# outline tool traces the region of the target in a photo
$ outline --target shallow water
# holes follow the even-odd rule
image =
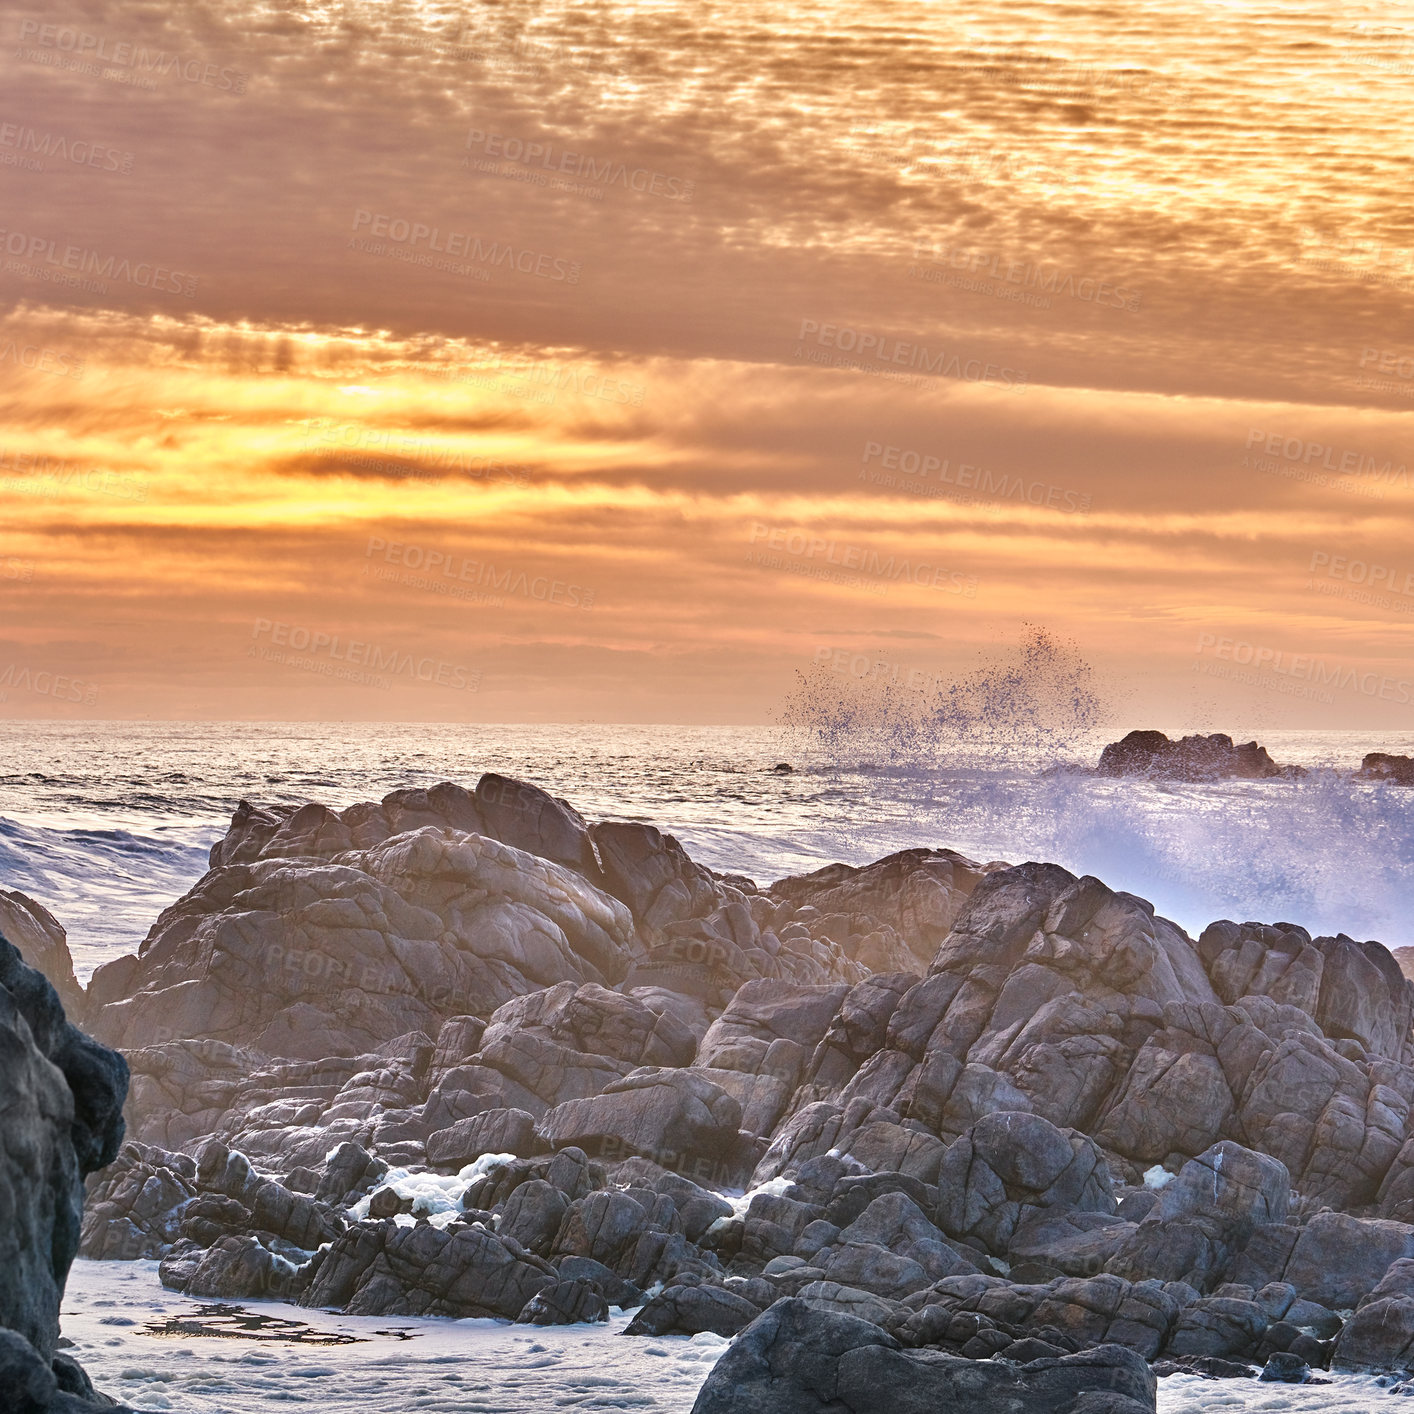
[[[689,1414],[701,1384],[729,1343],[716,1336],[629,1338],[621,1334],[630,1317],[617,1312],[607,1325],[534,1329],[488,1320],[428,1320],[338,1316],[273,1302],[243,1301],[240,1308],[253,1316],[295,1323],[313,1332],[356,1337],[352,1343],[322,1347],[242,1336],[154,1336],[147,1326],[195,1313],[203,1304],[160,1288],[156,1262],[103,1263],[80,1260],[74,1264],[64,1302],[63,1329],[97,1387],[146,1410],[169,1410],[189,1414],[273,1414],[292,1405],[318,1409],[323,1414],[420,1411],[450,1414],[540,1414],[553,1409]],[[1367,1378],[1336,1376],[1330,1385],[1297,1387],[1171,1375],[1159,1382],[1158,1414],[1204,1414],[1215,1409],[1244,1414],[1361,1414],[1406,1404]]]

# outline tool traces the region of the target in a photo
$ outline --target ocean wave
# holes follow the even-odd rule
[[[137,948],[162,909],[186,892],[205,870],[210,846],[223,831],[218,825],[188,821],[143,835],[124,828],[84,826],[65,829],[0,817],[0,884],[33,897],[51,911],[66,928],[77,975],[84,981],[100,963]]]

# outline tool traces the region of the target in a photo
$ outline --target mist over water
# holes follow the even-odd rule
[[[1202,784],[1096,777],[1092,771],[1105,742],[1150,722],[1121,721],[1121,709],[1074,647],[1034,628],[1016,647],[999,649],[973,672],[953,681],[898,667],[884,655],[835,655],[802,673],[782,709],[782,722],[809,744],[854,796],[869,790],[877,812],[834,825],[838,853],[856,858],[923,843],[955,848],[980,859],[1048,860],[1141,895],[1195,934],[1216,918],[1298,922],[1315,934],[1342,932],[1395,946],[1414,943],[1414,789],[1350,779],[1367,749],[1410,751],[1411,737],[1349,732],[1263,732],[1259,737],[1279,762],[1306,765],[1311,773],[1302,780],[1232,781]]]

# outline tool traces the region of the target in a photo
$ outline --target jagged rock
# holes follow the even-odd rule
[[[1222,1297],[1211,1297],[1183,1308],[1166,1348],[1168,1353],[1175,1356],[1215,1356],[1224,1358],[1254,1355],[1269,1324],[1265,1312],[1254,1302]]]
[[[1163,1281],[1184,1281],[1200,1290],[1210,1290],[1238,1250],[1261,1225],[1282,1223],[1287,1215],[1291,1179],[1283,1163],[1230,1141],[1222,1141],[1183,1166],[1177,1178],[1162,1188],[1157,1205],[1106,1264],[1109,1271],[1136,1281],[1151,1276]],[[1195,1350],[1194,1354],[1226,1352]]]
[[[835,863],[807,875],[780,880],[771,887],[770,896],[787,904],[787,912],[778,911],[771,921],[783,925],[800,908],[813,907],[822,916],[842,916],[852,920],[854,935],[866,940],[877,928],[886,927],[906,946],[911,967],[920,971],[926,968],[981,876],[1001,865],[980,865],[951,850],[913,849],[894,854],[860,869]]]
[[[313,1250],[343,1233],[347,1224],[343,1216],[330,1206],[293,1191],[277,1180],[256,1173],[244,1155],[229,1150],[218,1141],[209,1141],[197,1159],[197,1185],[204,1192],[221,1194],[240,1203],[250,1210],[254,1226],[305,1250]]]
[[[430,1135],[426,1145],[427,1162],[434,1167],[459,1169],[485,1154],[512,1154],[518,1157],[530,1157],[536,1150],[535,1118],[526,1111],[512,1108],[499,1108],[488,1110]]]
[[[480,832],[527,853],[568,866],[593,879],[599,874],[597,856],[585,821],[570,804],[529,783],[490,773],[481,776],[473,797],[483,825]]]
[[[1287,1352],[1277,1352],[1270,1356],[1258,1378],[1261,1382],[1296,1384],[1310,1383],[1312,1378],[1310,1367],[1300,1356]]]
[[[1414,1226],[1382,1220],[1367,1220],[1336,1212],[1320,1212],[1301,1229],[1281,1276],[1305,1299],[1335,1310],[1352,1309],[1377,1287],[1394,1261],[1414,1258]]]
[[[814,1310],[805,1300],[785,1298],[748,1325],[714,1367],[694,1404],[694,1414],[918,1414],[931,1410],[964,1406],[978,1414],[1100,1414],[1138,1414],[1155,1409],[1156,1382],[1139,1356],[1113,1346],[1020,1367],[1001,1361],[970,1360],[930,1350],[906,1350],[879,1328],[851,1317]]]
[[[200,1037],[251,1046],[278,1056],[313,1059],[367,1052],[394,1035],[437,1028],[450,1017],[491,1009],[513,997],[566,980],[612,984],[623,979],[638,947],[629,910],[573,869],[476,834],[427,825],[362,849],[345,849],[330,857],[265,858],[217,866],[161,918],[136,958],[100,967],[90,989],[91,1023],[98,1035],[130,1048],[169,1038]]]
[[[346,1141],[335,1147],[328,1155],[313,1196],[316,1200],[337,1207],[349,1206],[374,1187],[387,1173],[388,1165],[372,1156],[358,1144]]]
[[[1191,735],[1172,742],[1162,731],[1134,730],[1119,742],[1109,744],[1102,750],[1097,774],[1110,776],[1137,775],[1194,782],[1232,778],[1245,779],[1265,779],[1306,775],[1301,767],[1279,767],[1255,741],[1235,746],[1231,737],[1224,734]]]
[[[721,1088],[687,1070],[682,1072],[647,1066],[606,1086],[596,1098],[569,1100],[550,1111],[540,1123],[540,1133],[549,1148],[574,1145],[591,1154],[643,1155],[668,1168],[700,1157],[729,1163],[736,1152],[741,1113],[739,1104]]]
[[[405,1228],[389,1222],[355,1224],[315,1256],[300,1303],[312,1307],[336,1307],[350,1314],[516,1318],[535,1293],[560,1281],[559,1274],[548,1264],[507,1239],[477,1226],[441,1229],[425,1223]]]
[[[1361,779],[1383,781],[1403,786],[1414,786],[1414,757],[1377,752],[1372,752],[1365,755],[1356,777]]]
[[[571,1147],[552,1155],[526,1160],[512,1160],[493,1165],[469,1186],[462,1195],[461,1206],[466,1210],[495,1208],[507,1202],[518,1187],[533,1180],[544,1180],[571,1202],[603,1187],[606,1175],[602,1167],[590,1162],[582,1150]]]
[[[29,1400],[32,1410],[79,1413],[93,1405],[71,1389],[78,1367],[66,1358],[58,1361],[59,1307],[66,1277],[80,1241],[85,1177],[114,1160],[123,1137],[122,1109],[128,1071],[121,1057],[94,1042],[67,1021],[54,986],[0,935],[0,1209],[0,1388]]]
[[[646,1229],[650,1215],[643,1204],[626,1193],[599,1190],[577,1200],[566,1209],[553,1243],[555,1252],[589,1258],[614,1268]]]
[[[531,1179],[519,1185],[506,1201],[497,1225],[498,1232],[541,1256],[550,1255],[570,1204],[562,1192],[544,1179]]]
[[[294,1286],[298,1266],[287,1257],[273,1252],[254,1235],[229,1234],[218,1238],[211,1246],[202,1248],[186,1241],[176,1244],[160,1263],[159,1276],[164,1286],[196,1298],[286,1300]]]
[[[17,891],[0,889],[0,936],[8,939],[19,951],[26,962],[46,977],[54,988],[67,1018],[76,1025],[83,1021],[86,1002],[84,992],[76,978],[64,928],[52,914],[36,901]]]
[[[1061,1130],[1035,1114],[1002,1112],[983,1119],[945,1151],[938,1177],[937,1225],[954,1238],[974,1238],[996,1253],[1003,1253],[1023,1222],[1039,1210],[1056,1208],[1113,1215],[1116,1207],[1108,1169],[1096,1144],[1081,1134]]]
[[[843,1315],[868,1322],[883,1329],[894,1323],[901,1307],[878,1294],[824,1278],[817,1268],[812,1267],[796,1274],[797,1278],[809,1272],[811,1279],[798,1286],[795,1296],[813,1310],[832,1315]]]
[[[644,1294],[637,1286],[623,1278],[603,1264],[586,1257],[567,1255],[554,1258],[553,1264],[563,1281],[577,1281],[589,1283],[597,1287],[611,1306],[627,1309],[644,1304]]]
[[[1391,1263],[1383,1277],[1360,1303],[1353,1316],[1344,1324],[1335,1343],[1332,1359],[1332,1368],[1359,1371],[1405,1371],[1414,1363],[1414,1260],[1400,1258]]]
[[[83,1221],[79,1254],[92,1259],[130,1260],[161,1257],[176,1238],[183,1210],[196,1193],[196,1164],[189,1156],[131,1142],[124,1144],[114,1162],[88,1182],[88,1204]]]

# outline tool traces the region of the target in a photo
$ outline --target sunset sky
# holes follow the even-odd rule
[[[1414,3],[1301,8],[1260,3],[1018,4],[592,3],[56,4],[0,18],[0,715],[15,717],[770,722],[800,672],[837,653],[947,676],[1036,625],[1064,638],[1133,706],[1127,725],[1414,727],[1414,132]]]

